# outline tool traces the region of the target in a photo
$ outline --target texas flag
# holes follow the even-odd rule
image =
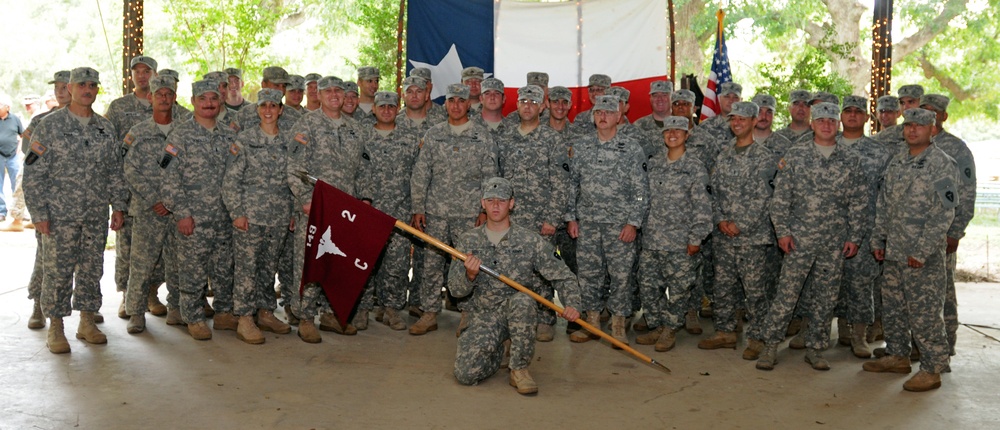
[[[408,4],[407,33],[407,71],[417,66],[431,69],[434,86],[432,98],[443,97],[449,84],[460,82],[463,67],[478,66],[505,83],[507,96],[506,112],[514,110],[517,89],[525,85],[528,71],[546,72],[550,75],[549,86],[565,86],[574,92],[574,106],[570,116],[592,107],[585,90],[591,74],[605,74],[612,78],[614,86],[623,86],[631,91],[629,118],[634,120],[649,113],[649,84],[656,80],[665,80],[668,69],[669,46],[667,14],[663,0],[583,0],[575,2],[524,2],[509,0],[409,0]]]

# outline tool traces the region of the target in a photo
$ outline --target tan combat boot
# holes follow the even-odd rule
[[[145,314],[131,315],[127,326],[127,332],[131,334],[138,334],[144,332],[146,327]]]
[[[754,339],[749,339],[746,349],[743,351],[742,358],[745,360],[755,360],[759,359],[760,355],[764,348],[764,344],[762,341]]]
[[[690,334],[695,335],[699,335],[703,333],[698,314],[696,310],[689,310],[685,316],[685,330]]]
[[[369,321],[369,311],[365,310],[358,310],[355,315],[352,321],[352,325],[358,330],[367,330]]]
[[[41,310],[39,300],[35,299],[34,301],[32,314],[28,321],[28,329],[40,329],[45,327],[45,318]]]
[[[121,302],[118,309],[118,317],[121,319],[129,319],[129,315],[126,311],[126,303],[125,294],[123,293],[122,301]]]
[[[842,346],[851,346],[852,334],[852,330],[851,325],[846,319],[842,318],[837,318],[838,338],[838,344]]]
[[[78,331],[76,335],[77,339],[82,339],[91,344],[103,344],[107,343],[107,338],[97,327],[94,321],[94,313],[92,312],[80,311],[80,322],[78,327]]]
[[[102,313],[101,314],[100,310],[94,312],[94,322],[99,324],[104,322],[104,317]]]
[[[665,326],[660,326],[650,330],[646,333],[636,336],[636,343],[640,345],[652,345],[656,343],[665,329]]]
[[[804,357],[804,361],[808,363],[813,369],[825,371],[830,370],[830,366],[828,361],[823,357],[820,350],[812,348],[809,348],[806,353]]]
[[[349,323],[345,326],[342,327],[335,313],[331,311],[330,313],[321,314],[320,319],[320,324],[319,329],[325,331],[331,331],[343,335],[356,335],[357,331],[356,327]]]
[[[149,295],[147,299],[147,305],[150,312],[152,314],[155,316],[163,316],[167,314],[168,310],[166,306],[160,301],[157,294],[159,287],[158,286],[150,288]]]
[[[809,321],[807,318],[802,318],[800,324],[800,329],[796,335],[789,341],[789,349],[805,349],[805,334]]]
[[[676,330],[671,328],[665,328],[657,341],[654,346],[654,350],[658,352],[664,352],[669,351],[674,348],[676,340]]]
[[[213,320],[213,330],[236,330],[238,325],[238,318],[232,314],[227,312],[219,312],[214,315]]]
[[[629,345],[629,341],[626,332],[626,322],[624,316],[618,316],[616,315],[611,317],[612,337],[626,345]],[[616,346],[612,346],[616,349],[621,349]]]
[[[470,315],[468,311],[462,311],[460,321],[456,331],[456,337],[460,337],[461,333],[468,327]]]
[[[572,333],[569,337],[571,342],[578,343],[588,342],[589,340],[598,338],[597,336],[592,334],[585,329],[582,328]],[[600,320],[600,313],[597,311],[586,311],[586,322],[592,326],[599,329],[601,327]]]
[[[212,332],[205,321],[200,321],[196,323],[190,323],[187,325],[189,334],[196,340],[210,340],[212,337]]]
[[[939,373],[933,373],[921,370],[918,373],[905,382],[903,386],[904,390],[914,392],[923,392],[939,388],[941,385],[941,378]]]
[[[50,325],[47,336],[47,346],[51,353],[57,354],[70,353],[70,346],[64,334],[63,318],[50,318]]]
[[[869,327],[866,335],[866,339],[868,343],[870,343],[881,340],[884,340],[884,331],[883,327],[882,320],[878,318],[876,318],[873,324]]]
[[[381,306],[376,306],[373,310],[375,322],[383,322],[384,320],[385,308]]]
[[[698,344],[699,349],[713,350],[715,349],[726,348],[735,349],[737,345],[737,336],[735,332],[724,332],[716,331],[714,335],[708,338],[701,340]]]
[[[307,343],[319,343],[323,340],[312,319],[302,319],[299,323],[297,333],[302,340]]]
[[[909,357],[886,355],[876,360],[863,363],[863,370],[870,372],[882,373],[886,372],[893,373],[907,374],[912,371],[911,364]]]
[[[405,322],[401,316],[400,311],[389,307],[385,307],[382,323],[397,331],[406,329],[407,327]]]
[[[540,342],[551,342],[554,338],[554,330],[552,325],[541,323],[539,323],[536,328],[536,340]]]
[[[852,328],[853,328],[851,339],[851,347],[854,355],[859,358],[870,358],[872,354],[866,339],[867,331],[867,325],[863,323],[855,323]]]
[[[265,343],[265,338],[258,326],[254,323],[252,315],[243,315],[238,318],[238,326],[236,332],[237,338],[249,344],[257,345]]]
[[[526,368],[524,369],[511,369],[510,374],[510,385],[516,388],[517,393],[525,395],[538,393],[538,387]]]
[[[284,309],[286,316],[289,325],[295,326],[299,324],[299,320],[294,314],[291,309],[291,305],[286,305],[285,304]]]
[[[438,328],[436,317],[437,317],[437,312],[423,312],[422,316],[409,329],[409,333],[412,335],[423,335],[431,331],[436,331]]]
[[[803,320],[797,317],[793,317],[790,321],[786,330],[785,336],[788,337],[794,336],[800,333],[802,328],[802,324]]]
[[[776,363],[776,356],[777,344],[765,344],[755,366],[758,370],[773,370]]]
[[[267,309],[259,309],[257,313],[257,325],[260,330],[272,332],[278,334],[285,334],[290,333],[291,329],[290,325],[287,324],[276,318],[271,310]],[[242,321],[240,323],[242,326]]]
[[[9,232],[20,232],[24,231],[24,225],[21,219],[15,218],[10,224],[0,229],[0,231]]]
[[[632,326],[633,330],[637,332],[645,332],[649,330],[648,322],[644,313]]]
[[[185,325],[179,309],[175,308],[168,307],[168,313],[167,311],[166,321],[165,321],[167,325]]]

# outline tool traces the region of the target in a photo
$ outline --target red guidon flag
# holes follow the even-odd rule
[[[303,273],[301,286],[311,283],[320,283],[330,304],[342,326],[346,325],[349,317],[388,239],[396,220],[346,193],[322,181],[317,181],[312,196],[312,204],[308,222]]]

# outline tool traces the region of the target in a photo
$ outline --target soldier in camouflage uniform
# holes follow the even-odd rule
[[[944,317],[951,356],[955,354],[955,346],[957,339],[957,330],[959,326],[954,276],[957,263],[957,249],[960,241],[965,235],[967,227],[974,215],[977,185],[975,160],[966,143],[961,139],[945,130],[942,124],[948,119],[947,108],[951,99],[939,94],[926,94],[920,98],[920,107],[935,113],[935,132],[932,137],[933,145],[943,151],[957,162],[961,180],[958,184],[958,205],[955,209],[954,220],[948,231],[948,246],[946,251],[947,291],[944,307]]]
[[[762,144],[770,149],[779,160],[793,143],[781,134],[777,133],[772,130],[773,122],[773,115],[776,108],[776,100],[773,96],[766,94],[758,94],[753,97],[751,101],[759,107],[757,122],[754,126],[753,133],[753,137],[756,143]]]
[[[311,205],[313,186],[302,181],[297,175],[304,172],[358,198],[357,178],[360,173],[364,145],[372,139],[372,132],[341,113],[341,109],[345,96],[345,83],[337,77],[328,76],[319,80],[318,85],[322,105],[320,109],[306,114],[296,124],[293,129],[295,143],[289,148],[288,179],[295,201],[295,226],[308,226],[308,218]],[[356,335],[356,328],[352,325],[341,326],[329,304],[319,283],[312,283],[304,286],[301,294],[292,294],[292,311],[300,321],[298,334],[306,343],[319,343],[322,339],[314,324],[314,318],[320,313],[320,329],[346,335]],[[296,228],[294,235],[294,280],[301,280],[305,258],[306,228]]]
[[[299,75],[289,75],[289,82],[286,86],[285,101],[284,107],[292,109],[298,112],[300,115],[305,113],[305,109],[302,105],[305,95],[306,85],[304,77]]]
[[[488,129],[495,140],[509,129],[516,127],[516,123],[505,119],[502,114],[502,110],[505,103],[504,83],[498,79],[494,78],[487,78],[481,82],[480,86],[482,91],[481,97],[482,101],[479,111],[474,112],[470,110],[470,118],[482,126]]]
[[[426,98],[425,113],[433,126],[448,119],[448,114],[444,107],[438,104],[433,102],[433,86],[434,86],[430,69],[424,68],[414,68],[410,70],[409,75],[423,78],[426,82]]]
[[[341,109],[342,114],[360,122],[365,112],[357,110],[360,101],[359,94],[360,89],[356,83],[351,81],[344,81],[345,89],[345,96],[344,103]]]
[[[760,107],[751,102],[737,102],[730,105],[729,121],[734,137],[718,156],[710,178],[713,197],[713,223],[717,228],[713,233],[715,280],[713,295],[713,317],[716,333],[698,343],[700,349],[737,348],[738,310],[745,305],[749,319],[747,334],[748,344],[742,355],[746,359],[755,359],[762,349],[762,322],[768,306],[767,281],[766,277],[768,248],[773,246],[773,236],[768,219],[768,204],[772,195],[776,161],[772,152],[764,145],[756,144],[753,138],[753,130]]]
[[[587,322],[596,327],[600,326],[600,310],[606,307],[610,311],[612,334],[617,340],[627,343],[625,318],[633,313],[631,272],[636,260],[636,234],[648,212],[649,186],[646,174],[646,158],[638,143],[617,132],[619,117],[619,97],[599,96],[594,108],[596,133],[587,133],[574,143],[569,191],[565,219],[569,236],[576,239],[583,308],[587,311]],[[581,329],[570,336],[572,342],[585,342],[592,337]],[[610,296],[605,304],[601,299],[601,290],[605,285],[605,278],[610,278]]]
[[[602,74],[594,74],[589,77],[588,84],[588,96],[591,106],[596,105],[598,97],[603,96],[611,86],[612,80],[610,76]],[[593,108],[577,113],[572,124],[573,124],[576,133],[586,134],[594,131],[594,115]]]
[[[901,86],[897,91],[897,93],[900,113],[907,110],[920,107],[920,99],[924,94],[924,88],[919,85],[912,84]],[[899,151],[907,147],[903,132],[903,124],[898,124],[882,130],[882,131],[874,137],[881,143],[896,147]]]
[[[117,151],[118,140],[113,124],[93,111],[92,105],[97,95],[100,82],[98,71],[81,66],[71,72],[69,87],[72,98],[70,105],[49,115],[31,135],[31,151],[25,159],[24,184],[25,197],[37,230],[42,235],[43,277],[40,299],[43,314],[51,320],[46,344],[52,353],[69,353],[70,346],[64,335],[63,317],[70,315],[72,308],[81,312],[77,338],[96,344],[106,343],[106,337],[95,325],[94,314],[101,306],[100,280],[103,274],[103,258],[108,226],[108,205],[112,205],[111,228],[118,231],[123,222],[126,203],[126,192]]]
[[[563,86],[557,86],[550,89],[548,101],[549,109],[549,115],[547,121],[542,121],[543,125],[555,131],[559,136],[560,150],[565,155],[566,161],[560,165],[559,176],[559,182],[567,185],[570,177],[570,159],[574,137],[574,129],[568,118],[568,114],[572,106],[572,92]],[[577,273],[576,254],[576,241],[568,235],[565,223],[559,222],[556,226],[556,232],[554,236],[554,243],[564,261],[573,273]],[[578,329],[572,326],[576,325],[572,323],[567,326],[567,335]],[[565,197],[559,201],[560,205],[565,204]]]
[[[482,111],[484,107],[482,103],[482,96],[486,89],[481,86],[485,78],[485,74],[483,68],[473,66],[464,68],[461,72],[461,83],[470,87],[470,95],[469,99],[470,103],[469,115],[473,115]],[[501,93],[504,91],[501,88]]]
[[[376,92],[374,112],[376,120],[373,139],[366,143],[363,156],[362,175],[358,178],[360,194],[369,198],[374,207],[398,219],[406,219],[411,210],[410,187],[410,177],[420,146],[421,128],[401,124],[405,114],[398,114],[398,96],[393,92]],[[410,253],[413,243],[410,237],[394,230],[359,303],[354,325],[359,329],[367,325],[367,311],[372,309],[376,295],[385,312],[381,321],[395,331],[407,328],[400,312],[407,303],[408,275],[410,268]]]
[[[741,101],[742,86],[734,82],[728,82],[721,85],[718,97],[721,114],[714,116],[703,121],[692,130],[687,143],[688,148],[697,150],[708,170],[712,171],[715,159],[725,146],[734,136],[729,124],[729,117],[733,104]]]
[[[890,95],[883,95],[877,100],[876,109],[876,115],[882,130],[884,130],[897,125],[899,119],[901,115],[900,106],[898,97]]]
[[[662,150],[659,137],[637,127],[629,121],[626,116],[630,109],[630,91],[622,87],[611,87],[608,91],[608,95],[614,95],[619,98],[621,117],[617,126],[618,132],[624,136],[636,141],[642,149],[645,156],[649,158],[655,155]]]
[[[688,119],[690,123],[688,127],[689,131],[695,127],[694,105],[696,100],[696,96],[692,91],[684,89],[674,91],[671,95],[671,116],[680,116]]]
[[[224,96],[224,105],[226,110],[234,114],[238,113],[243,108],[251,104],[249,101],[245,100],[242,94],[242,90],[244,86],[244,82],[242,78],[242,70],[237,68],[227,68],[222,71],[226,74],[225,78],[228,84]]]
[[[262,75],[261,89],[275,89],[280,91],[285,95],[290,79],[290,75],[281,67],[272,66],[264,68]],[[236,116],[236,120],[238,126],[237,132],[244,130],[251,129],[258,126],[261,121],[257,112],[257,105],[251,104],[242,108]],[[295,124],[303,114],[294,109],[290,109],[283,112],[279,119],[279,129],[291,130]]]
[[[663,126],[664,120],[671,115],[671,94],[673,91],[673,84],[668,81],[655,81],[650,84],[649,98],[652,112],[648,115],[638,119],[634,123],[636,127],[647,132],[660,139]]]
[[[374,97],[379,88],[380,78],[380,71],[377,67],[371,66],[365,66],[357,69],[357,83],[359,87],[359,102],[358,106],[363,113],[363,117],[374,126]]]
[[[168,208],[172,203],[164,193],[166,166],[161,166],[161,161],[166,157],[167,136],[178,123],[173,117],[173,107],[176,101],[176,82],[172,78],[157,76],[150,80],[152,117],[132,127],[123,140],[122,149],[125,155],[123,164],[124,176],[131,193],[129,209],[133,219],[133,253],[130,259],[130,275],[127,283],[134,288],[126,289],[125,311],[130,317],[127,329],[129,333],[136,334],[145,331],[145,312],[160,302],[149,297],[156,291],[144,287],[159,276],[168,280],[168,324],[180,324],[178,285],[175,248],[171,245],[174,228]]]
[[[551,242],[565,207],[559,202],[565,202],[566,197],[563,193],[566,187],[563,165],[569,162],[568,154],[558,133],[548,127],[542,126],[539,115],[544,102],[544,92],[539,86],[529,85],[518,89],[518,111],[513,115],[520,119],[517,125],[510,127],[497,137],[496,141],[499,151],[499,165],[502,176],[521,192],[517,207],[512,214],[513,220],[519,225],[536,232]],[[555,322],[555,313],[544,306],[539,306],[537,340],[545,342],[553,340],[553,326]],[[519,280],[552,301],[554,295],[553,286],[538,276]]]
[[[883,277],[885,281],[882,292],[887,356],[863,364],[863,370],[871,372],[889,372],[907,374],[911,372],[910,353],[911,336],[921,352],[920,371],[902,386],[907,391],[925,391],[938,388],[941,384],[940,374],[949,368],[949,347],[942,312],[947,293],[946,262],[947,237],[953,225],[957,207],[962,204],[961,183],[963,179],[956,161],[940,150],[930,136],[937,130],[935,112],[922,109],[911,109],[904,112],[904,132],[909,149],[895,154],[887,167],[884,184],[879,194],[871,246],[876,259],[883,262]]]
[[[449,116],[448,121],[432,126],[424,136],[411,179],[412,215],[411,225],[445,242],[455,243],[461,233],[469,228],[480,225],[486,219],[475,202],[481,194],[481,186],[484,181],[498,174],[497,149],[489,131],[480,124],[468,118],[469,92],[467,85],[453,84],[448,87],[446,104]],[[420,307],[424,315],[408,330],[411,335],[421,335],[437,329],[437,315],[441,308],[440,291],[445,285],[445,269],[449,259],[437,252],[425,247]]]
[[[776,346],[783,339],[797,302],[803,297],[808,297],[808,306],[803,310],[813,323],[805,328],[806,362],[817,370],[829,370],[829,364],[820,352],[828,346],[832,314],[840,288],[845,259],[855,258],[865,225],[868,197],[859,156],[837,140],[841,107],[832,103],[823,102],[811,107],[812,126],[814,131],[814,145],[794,145],[778,164],[779,170],[774,182],[774,194],[769,207],[779,246],[785,254],[778,289],[767,313],[763,332],[766,346],[756,365],[758,369],[771,370],[776,362]]]
[[[464,385],[474,385],[496,373],[500,367],[505,351],[505,340],[510,341],[510,384],[521,394],[535,394],[538,388],[528,371],[534,352],[536,317],[536,304],[528,294],[518,292],[500,281],[480,272],[481,264],[485,263],[491,268],[515,280],[532,279],[536,272],[559,289],[565,308],[562,316],[571,322],[579,317],[579,295],[576,277],[566,266],[549,242],[533,231],[511,221],[509,213],[515,207],[512,187],[509,181],[499,178],[490,178],[483,186],[481,205],[487,213],[487,220],[485,224],[462,234],[455,245],[469,255],[465,263],[455,260],[451,265],[448,280],[450,289],[459,297],[470,296],[473,302],[470,326],[459,338],[454,373],[458,382]]]
[[[176,126],[167,137],[167,145],[161,165],[166,164],[167,179],[164,183],[171,206],[166,208],[173,212],[179,234],[175,234],[178,269],[182,268],[179,278],[180,304],[181,315],[192,337],[197,340],[211,340],[212,332],[205,321],[207,315],[203,308],[204,298],[209,285],[213,291],[215,312],[213,323],[214,330],[237,330],[238,320],[233,315],[233,255],[232,222],[222,200],[222,188],[225,171],[239,150],[235,143],[236,132],[217,120],[222,101],[217,81],[201,80],[192,84],[192,104],[195,108],[194,118]]]
[[[313,111],[320,108],[321,104],[319,99],[318,84],[318,80],[323,77],[317,73],[310,73],[304,76],[306,87],[306,104],[305,109],[308,111]]]
[[[639,255],[639,286],[650,332],[636,337],[637,344],[654,344],[657,351],[668,351],[674,347],[676,331],[685,325],[685,317],[690,307],[690,296],[697,282],[701,258],[699,254],[701,243],[712,231],[712,205],[709,193],[709,177],[702,163],[694,156],[686,153],[685,142],[688,134],[689,118],[669,116],[663,119],[662,137],[667,148],[648,161],[648,175],[650,191],[650,210],[643,228],[642,250]]]
[[[799,137],[810,130],[810,101],[812,94],[808,91],[800,89],[796,89],[789,93],[789,105],[788,107],[791,119],[791,123],[775,132],[784,137],[791,142],[796,142]]]

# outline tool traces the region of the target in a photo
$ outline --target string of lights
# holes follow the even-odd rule
[[[871,65],[870,112],[875,113],[878,98],[891,92],[892,56],[892,40],[891,33],[893,0],[875,0],[872,30],[872,61]],[[870,121],[872,133],[879,131],[881,127],[876,115],[871,115]]]
[[[144,52],[143,41],[143,28],[144,0],[125,0],[123,11],[122,76],[121,86],[123,95],[132,92],[134,85],[131,79],[130,61],[134,57],[140,55]]]

